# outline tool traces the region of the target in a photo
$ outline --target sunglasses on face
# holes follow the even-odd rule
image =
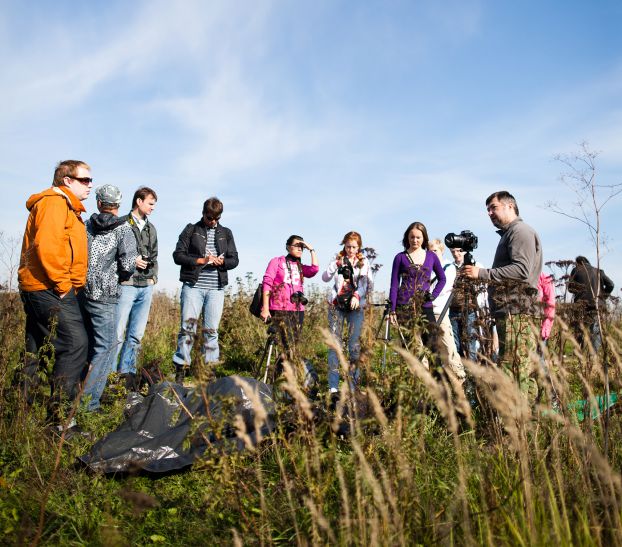
[[[93,179],[89,177],[78,177],[68,176],[66,177],[77,181],[84,185],[88,185],[92,183]]]
[[[214,217],[205,215],[204,218],[209,222],[217,221],[220,220],[221,216],[221,215]]]

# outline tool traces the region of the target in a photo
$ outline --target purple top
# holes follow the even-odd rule
[[[430,289],[431,272],[434,272],[437,282],[432,293],[433,300],[439,295],[446,283],[446,276],[440,261],[434,252],[426,250],[426,256],[422,265],[413,265],[405,252],[401,252],[396,255],[393,262],[389,298],[391,305],[391,311],[395,311],[397,305],[405,305],[410,303],[416,292],[424,292]],[[423,307],[432,309],[432,302],[424,302]]]

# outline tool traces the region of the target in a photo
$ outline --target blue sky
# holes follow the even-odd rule
[[[222,223],[233,230],[240,254],[239,277],[250,271],[260,277],[270,257],[282,254],[284,241],[291,233],[301,234],[318,249],[321,267],[327,265],[344,233],[355,228],[379,254],[378,288],[387,289],[390,266],[406,226],[415,219],[425,223],[432,238],[469,228],[480,237],[476,259],[490,265],[498,238],[485,213],[484,200],[493,191],[507,189],[517,197],[522,217],[540,232],[546,260],[571,259],[581,253],[596,261],[588,231],[579,223],[550,212],[544,205],[552,200],[571,213],[575,199],[558,180],[562,168],[553,155],[574,152],[584,140],[598,152],[598,180],[603,184],[622,183],[622,9],[620,2],[398,1],[143,1],[4,1],[0,2],[0,132],[0,184],[4,188],[0,232],[21,238],[26,219],[25,198],[49,185],[55,164],[62,159],[81,159],[91,164],[96,184],[112,183],[122,188],[127,205],[136,186],[147,185],[157,189],[160,201],[151,219],[159,230],[161,288],[178,289],[178,270],[170,258],[179,234],[186,223],[199,220],[203,199],[216,194],[226,204]],[[622,284],[622,250],[620,246],[622,195],[603,209],[603,224],[608,240],[601,264],[619,288]],[[94,192],[86,203],[89,214],[95,210]]]

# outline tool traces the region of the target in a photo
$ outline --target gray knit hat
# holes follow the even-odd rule
[[[122,194],[119,188],[113,185],[107,184],[97,188],[95,193],[97,200],[107,204],[116,205],[120,205],[122,198]]]

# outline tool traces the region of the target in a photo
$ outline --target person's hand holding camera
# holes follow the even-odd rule
[[[144,259],[141,255],[137,255],[135,263],[136,263],[136,268],[140,270],[146,270],[149,264],[148,261]]]
[[[460,275],[472,279],[478,279],[479,275],[479,272],[480,268],[476,266],[472,265],[464,265],[461,269],[460,271]]]

